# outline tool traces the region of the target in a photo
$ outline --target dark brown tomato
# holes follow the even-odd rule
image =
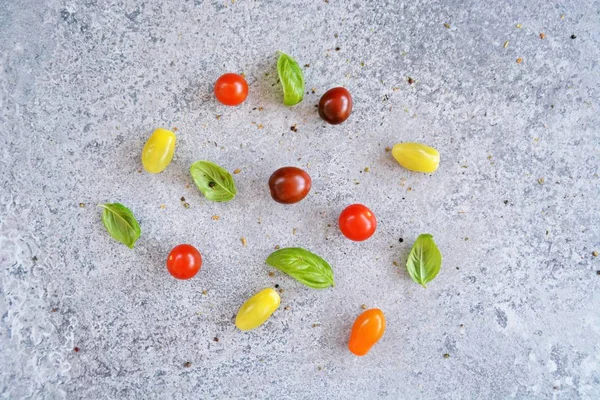
[[[353,104],[351,95],[349,91],[342,87],[337,87],[331,89],[324,93],[320,100],[318,107],[320,117],[330,124],[340,124],[346,120],[351,114]]]
[[[283,167],[275,171],[271,176],[269,180],[269,186],[272,198],[277,202],[284,204],[292,204],[300,201],[306,197],[311,188],[311,178],[305,171],[299,168],[289,166],[287,167]]]

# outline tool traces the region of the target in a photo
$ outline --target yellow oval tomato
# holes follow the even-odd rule
[[[266,288],[253,296],[242,305],[237,314],[235,324],[237,328],[243,331],[251,330],[263,324],[273,313],[280,306],[280,296],[273,288]]]
[[[158,128],[152,134],[144,146],[142,153],[142,163],[145,170],[151,173],[158,173],[164,170],[172,160],[176,142],[176,137],[173,132],[162,128]]]
[[[419,143],[401,143],[394,145],[392,150],[392,154],[396,161],[405,168],[412,171],[429,173],[437,170],[440,160],[439,152],[433,148]]]
[[[384,333],[386,326],[385,316],[380,309],[369,309],[360,314],[355,321],[351,333],[348,345],[350,351],[354,354],[358,356],[366,355],[373,345],[381,338]]]

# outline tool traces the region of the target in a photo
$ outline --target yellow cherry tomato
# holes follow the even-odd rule
[[[273,288],[266,288],[253,296],[242,305],[237,314],[235,323],[237,328],[243,331],[251,330],[263,324],[273,313],[280,306],[280,296]]]
[[[164,170],[172,160],[176,142],[176,137],[173,132],[162,128],[158,128],[152,134],[144,146],[142,153],[142,163],[145,170],[151,173],[158,173]]]
[[[436,171],[439,165],[440,157],[439,152],[433,148],[419,143],[401,143],[394,145],[392,151],[392,155],[401,166],[412,171],[429,173]]]

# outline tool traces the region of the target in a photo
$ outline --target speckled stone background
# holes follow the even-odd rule
[[[211,399],[215,398],[346,399],[600,399],[600,258],[592,255],[600,249],[600,1],[409,1],[265,1],[1,0],[0,5],[0,397],[8,399]],[[275,246],[303,246],[325,257],[334,267],[336,288],[312,291],[263,263]],[[206,201],[190,181],[188,166],[195,160],[209,159],[232,171],[237,168],[238,198],[224,205]],[[441,272],[426,290],[411,281],[403,266],[414,239],[424,231],[433,234],[444,258]],[[313,177],[313,190],[306,200],[291,207],[271,201],[266,180],[276,168],[287,165],[303,166]],[[354,357],[346,348],[349,330],[362,305],[381,308],[387,316],[387,333],[365,358]],[[265,325],[247,334],[236,330],[231,318],[251,294],[276,284],[281,290],[282,306]],[[104,229],[96,203],[122,202],[133,210],[144,231],[133,251],[112,240]],[[157,176],[141,171],[140,152],[155,127],[178,128],[175,161]],[[412,173],[400,167],[385,149],[400,141],[420,141],[440,150],[441,168],[433,175]],[[293,55],[304,66],[308,94],[294,109],[283,106],[275,68],[277,49]],[[378,231],[369,241],[355,244],[342,237],[335,224],[341,209],[355,201],[369,205],[378,217]],[[322,92],[341,84],[354,94],[355,110],[347,123],[329,127],[319,119],[315,106]],[[163,265],[170,249],[181,242],[195,244],[205,257],[202,271],[191,281],[175,281]],[[235,109],[218,104],[210,91],[218,75],[231,71],[245,73],[251,90],[246,102]]]

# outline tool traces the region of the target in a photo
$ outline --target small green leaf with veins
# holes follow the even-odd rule
[[[406,266],[409,274],[414,281],[426,288],[426,284],[434,279],[440,270],[442,262],[442,256],[433,239],[433,236],[429,234],[421,234],[415,242],[409,255]]]
[[[266,260],[267,264],[287,274],[302,283],[310,287],[319,289],[334,286],[334,281],[333,272],[329,264],[323,259],[317,255],[307,250],[300,248],[285,248],[273,252]]]
[[[287,106],[293,106],[301,102],[303,98],[305,89],[303,71],[295,60],[290,56],[281,52],[277,64],[277,69],[284,96],[284,104]]]
[[[97,205],[102,208],[103,208],[102,219],[104,225],[110,235],[116,240],[124,244],[130,248],[133,248],[135,243],[141,235],[141,230],[138,223],[130,209],[119,203],[114,203],[108,204]]]
[[[230,173],[221,167],[209,161],[197,161],[190,166],[190,173],[194,182],[198,188],[208,200],[218,202],[226,202],[231,200],[237,195],[237,190],[233,178]]]

